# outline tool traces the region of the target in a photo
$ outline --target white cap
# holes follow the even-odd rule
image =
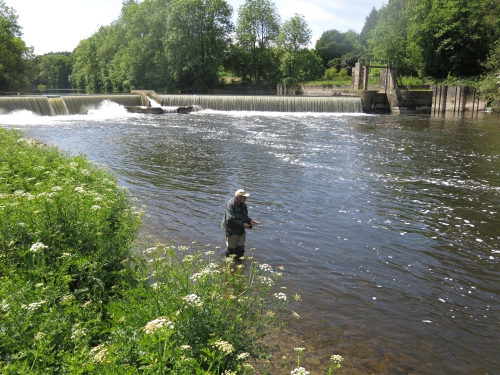
[[[235,192],[235,197],[242,196],[248,197],[250,194],[245,192],[245,190],[244,189],[240,189]]]

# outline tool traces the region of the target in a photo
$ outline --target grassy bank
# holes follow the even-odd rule
[[[120,186],[113,174],[80,156],[70,156],[32,140],[23,138],[21,134],[0,128],[0,374],[227,374],[266,373],[266,367],[256,370],[256,360],[269,358],[262,339],[283,327],[299,316],[291,310],[301,297],[276,286],[281,270],[248,259],[245,266],[235,266],[229,261],[221,261],[219,254],[208,246],[140,245],[137,235],[145,209]],[[298,360],[279,373],[307,374],[300,364],[302,348],[298,348]],[[330,373],[340,369],[340,357],[332,357]]]

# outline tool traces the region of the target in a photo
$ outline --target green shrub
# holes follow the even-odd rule
[[[325,80],[334,80],[337,75],[338,71],[335,67],[331,67],[331,68],[325,70],[324,77]]]
[[[26,257],[33,243],[43,243],[46,247],[41,250],[46,267],[56,266],[62,253],[69,253],[73,260],[70,269],[72,289],[89,289],[89,293],[105,296],[108,290],[123,276],[120,272],[125,269],[121,261],[131,254],[131,247],[141,223],[142,208],[130,205],[130,198],[126,190],[117,185],[116,177],[81,156],[69,157],[55,148],[42,145],[33,140],[22,138],[20,134],[0,129],[0,252],[4,260],[0,265],[0,276],[6,267],[14,267],[20,271],[26,271]]]

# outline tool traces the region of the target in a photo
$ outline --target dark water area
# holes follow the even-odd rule
[[[186,115],[131,115],[113,107],[83,116],[38,117],[23,113],[0,116],[0,126],[22,129],[26,134],[74,154],[81,153],[112,170],[129,190],[149,207],[144,231],[153,241],[194,246],[224,247],[224,234],[220,226],[225,204],[237,188],[244,188],[252,194],[247,202],[251,217],[262,223],[247,234],[247,250],[253,248],[256,261],[286,268],[280,283],[291,294],[301,294],[302,301],[291,306],[302,318],[293,324],[273,346],[277,356],[286,351],[291,358],[294,346],[305,347],[304,365],[311,374],[325,373],[332,353],[345,357],[342,374],[497,374],[500,370],[500,263],[500,116],[486,113],[458,115],[396,116],[389,115],[233,112],[203,111]]]

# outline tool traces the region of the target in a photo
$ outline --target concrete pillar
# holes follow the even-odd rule
[[[363,72],[363,67],[362,62],[358,61],[352,71],[352,88],[355,90],[361,90],[363,86],[363,80],[362,82]]]

